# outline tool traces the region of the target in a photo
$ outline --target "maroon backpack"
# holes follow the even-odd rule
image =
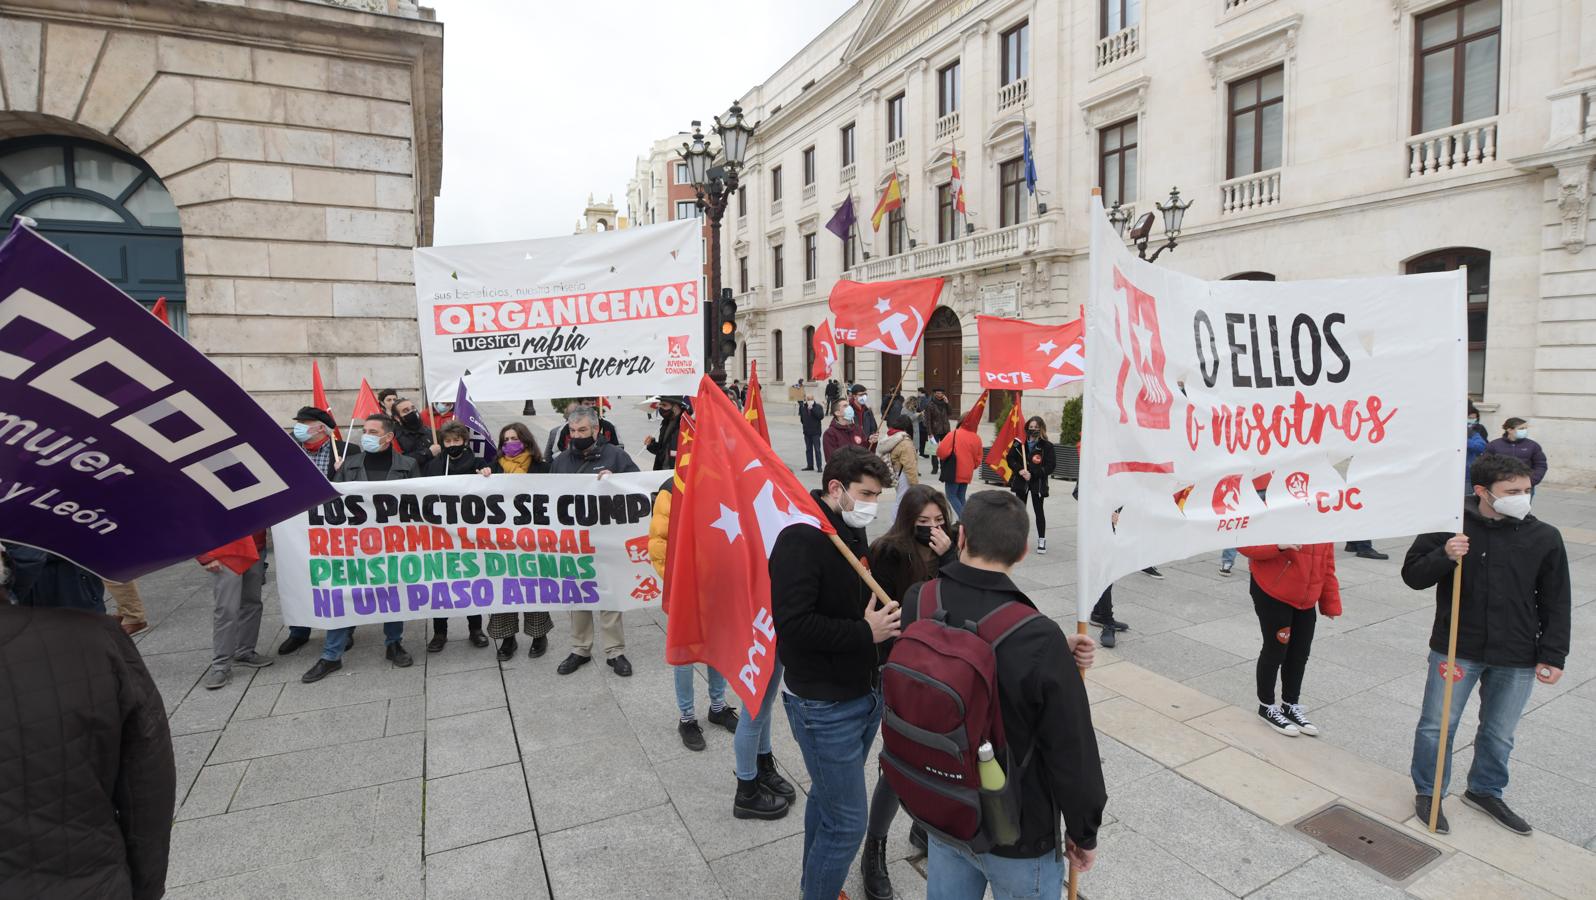
[[[995,846],[991,828],[983,819],[977,747],[989,741],[1007,774],[1003,804],[1017,815],[1022,764],[1015,766],[1005,739],[999,699],[995,650],[1004,639],[1040,613],[1023,603],[1009,601],[975,623],[951,623],[940,602],[940,579],[921,584],[916,619],[901,633],[883,670],[882,772],[910,815],[929,831],[945,841],[981,854]]]

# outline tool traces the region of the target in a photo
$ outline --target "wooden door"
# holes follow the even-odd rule
[[[934,313],[928,326],[922,351],[922,382],[929,390],[940,386],[946,391],[955,418],[962,414],[962,330],[956,314],[948,307],[939,307]]]

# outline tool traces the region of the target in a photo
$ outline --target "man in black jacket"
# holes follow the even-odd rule
[[[882,716],[878,646],[898,634],[898,604],[873,598],[862,578],[819,528],[802,523],[783,529],[770,552],[771,604],[777,637],[778,660],[786,671],[780,683],[786,714],[812,780],[806,816],[801,889],[803,900],[836,900],[866,831],[867,806],[864,767]],[[823,489],[812,493],[840,539],[861,560],[869,548],[864,528],[874,519],[879,495],[891,476],[884,462],[866,450],[848,446],[837,451],[823,470]]]
[[[569,438],[567,448],[551,459],[551,474],[593,474],[602,479],[612,473],[636,472],[640,470],[625,451],[602,438],[599,412],[593,406],[579,405],[567,409],[565,430]],[[557,667],[557,674],[569,675],[590,661],[592,653],[594,612],[589,611],[571,611],[572,646],[570,653]],[[618,676],[629,677],[633,671],[625,652],[623,614],[612,609],[597,612],[605,643],[606,661]]]
[[[419,467],[441,454],[441,445],[436,444],[434,432],[425,426],[413,401],[407,398],[398,398],[394,404],[394,440],[402,454],[414,460]]]
[[[1561,679],[1571,637],[1571,590],[1567,555],[1559,530],[1530,515],[1531,469],[1516,457],[1480,456],[1469,472],[1475,495],[1465,501],[1463,534],[1432,533],[1419,536],[1408,551],[1402,570],[1403,581],[1413,589],[1436,588],[1437,610],[1431,637],[1426,690],[1415,734],[1411,771],[1416,793],[1415,810],[1421,821],[1428,822],[1437,758],[1445,677],[1455,681],[1447,742],[1449,747],[1470,694],[1480,684],[1479,724],[1464,803],[1481,811],[1517,834],[1529,834],[1532,828],[1502,800],[1516,727],[1536,680],[1551,686]],[[1450,628],[1452,579],[1460,559],[1463,568],[1456,668],[1447,672],[1446,656]],[[1444,796],[1451,777],[1450,752],[1439,793]],[[1436,830],[1447,834],[1448,826],[1442,815]]]
[[[802,471],[820,471],[824,464],[822,450],[822,434],[827,416],[825,409],[814,398],[812,394],[807,394],[804,400],[798,404],[805,446],[806,464]]]
[[[1043,898],[1060,896],[1065,869],[1058,853],[1059,819],[1064,818],[1065,854],[1072,867],[1084,873],[1093,865],[1097,836],[1107,797],[1085,686],[1076,667],[1090,667],[1096,647],[1088,636],[1066,636],[1054,620],[1041,616],[1022,625],[999,646],[997,656],[998,691],[1005,736],[1017,759],[1029,755],[1032,761],[1021,772],[1020,840],[980,855],[979,866],[967,856],[931,837],[928,848],[927,882],[950,888],[948,896],[981,897],[990,879],[994,897],[1019,895],[1009,884],[1027,883],[1033,896],[1039,880]],[[1008,575],[1025,554],[1029,529],[1025,508],[1012,493],[984,491],[970,498],[961,519],[958,539],[960,561],[941,568],[941,603],[951,622],[976,622],[1010,601],[1035,607]],[[908,628],[918,609],[913,601],[904,608],[903,627]],[[917,598],[920,588],[916,584],[904,596]],[[1059,662],[1073,658],[1074,666]]]
[[[657,398],[657,408],[661,421],[658,437],[648,436],[644,438],[644,448],[654,456],[653,471],[666,471],[675,469],[680,431],[680,417],[687,405],[685,397],[674,395],[664,395]]]
[[[466,474],[491,475],[492,469],[474,454],[470,446],[472,430],[459,420],[451,419],[438,429],[443,453],[428,460],[422,465],[422,477],[435,477]],[[433,634],[426,646],[428,653],[442,652],[448,640],[448,617],[434,617],[433,622]],[[477,648],[486,648],[490,642],[482,628],[483,616],[478,614],[466,616],[469,642]]]

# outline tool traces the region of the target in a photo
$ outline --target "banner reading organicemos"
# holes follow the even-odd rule
[[[598,479],[590,475],[463,475],[396,481],[335,484],[341,495],[273,527],[277,585],[285,624],[325,628],[393,620],[536,611],[629,610],[656,605],[662,588],[649,559],[647,544],[653,497],[661,483],[661,473],[626,473]]]
[[[473,399],[480,401],[569,396],[690,394],[698,383],[704,346],[703,245],[700,219],[687,219],[603,233],[487,244],[417,248],[414,257],[421,348],[427,388],[433,401],[453,401],[462,376]]]

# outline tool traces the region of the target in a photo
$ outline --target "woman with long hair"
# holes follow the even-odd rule
[[[1006,459],[1012,473],[1009,486],[1024,505],[1028,501],[1033,506],[1037,538],[1037,554],[1046,554],[1046,524],[1044,506],[1049,493],[1049,482],[1056,465],[1054,446],[1047,438],[1045,423],[1040,416],[1032,416],[1027,421],[1024,437],[1015,440],[1007,452]]]
[[[914,485],[903,493],[892,528],[871,545],[869,554],[871,574],[891,599],[902,602],[909,601],[903,594],[915,584],[935,578],[942,566],[958,560],[957,533],[947,499],[930,485]],[[901,803],[885,778],[879,778],[869,808],[867,833],[862,858],[862,873],[868,897],[892,897],[885,845],[888,831]],[[910,841],[923,851],[925,847],[925,834],[916,824],[911,830]],[[890,642],[881,645],[883,662],[891,648]]]
[[[540,474],[548,472],[548,465],[526,425],[519,421],[502,427],[499,439],[499,453],[492,465],[494,472],[501,474]],[[497,658],[502,661],[512,659],[517,650],[516,629],[518,615],[514,613],[496,613],[489,616],[487,635],[498,642]],[[538,658],[546,652],[548,645],[547,636],[552,630],[552,616],[547,612],[527,612],[522,614],[523,632],[531,638],[529,658]]]

